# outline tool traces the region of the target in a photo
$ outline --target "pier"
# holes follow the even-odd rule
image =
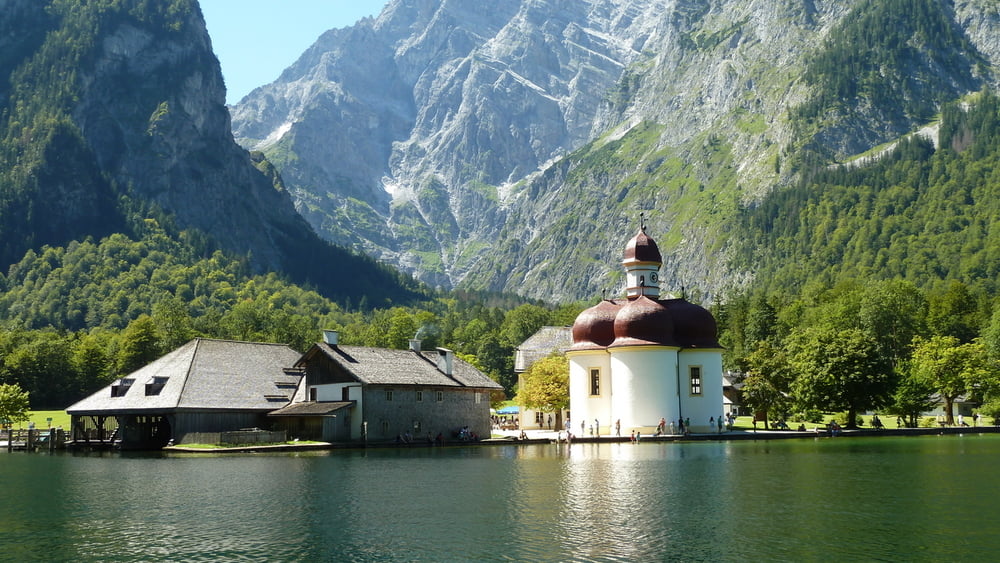
[[[0,446],[10,451],[27,451],[32,452],[42,450],[54,451],[65,447],[66,439],[66,432],[60,428],[50,428],[44,429],[30,428],[28,429],[6,429],[0,432]]]

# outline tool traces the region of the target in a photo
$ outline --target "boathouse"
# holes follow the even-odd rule
[[[422,351],[419,340],[412,340],[408,350],[402,350],[340,345],[337,331],[324,331],[324,341],[313,345],[293,366],[304,372],[301,399],[271,413],[269,417],[288,430],[289,436],[335,442],[411,440],[423,442],[440,436],[449,441],[459,438],[462,430],[486,438],[490,436],[490,393],[503,387],[446,348]]]
[[[127,449],[155,449],[172,442],[179,445],[199,434],[227,432],[250,428],[264,428],[269,422],[267,414],[290,403],[302,377],[301,371],[291,368],[301,355],[286,345],[197,338],[69,407],[67,411],[72,420],[72,440],[73,444],[114,445]]]

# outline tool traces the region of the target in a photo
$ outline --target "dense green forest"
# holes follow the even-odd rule
[[[946,105],[942,113],[938,149],[928,140],[913,135],[872,162],[820,168],[793,188],[776,191],[759,205],[744,210],[741,227],[748,242],[743,259],[756,267],[756,282],[717,308],[729,368],[747,372],[748,403],[779,418],[808,416],[808,409],[856,411],[877,408],[914,419],[916,413],[929,408],[926,398],[934,392],[949,403],[960,395],[982,403],[982,412],[1000,416],[1000,308],[996,304],[1000,263],[1000,98],[983,91],[964,109],[957,104]],[[856,376],[854,390],[845,387]]]
[[[245,255],[245,265],[257,273],[277,268],[297,283],[310,286],[327,297],[340,301],[367,298],[381,306],[414,301],[427,294],[413,279],[364,255],[323,242],[278,194],[286,191],[273,167],[259,154],[248,157],[231,139],[220,78],[217,104],[207,104],[190,115],[178,108],[185,93],[180,88],[192,72],[211,75],[219,66],[199,25],[197,0],[51,0],[47,2],[19,1],[5,5],[0,30],[5,39],[0,59],[0,265],[16,263],[26,251],[60,247],[91,237],[100,239],[119,232],[136,241],[144,236],[144,220],[153,217],[176,238],[184,226],[187,240],[204,258],[220,247]],[[150,60],[146,75],[129,74],[128,67],[142,64],[125,60],[125,55],[108,60],[109,41],[120,41],[124,29],[156,39],[167,52],[179,45],[195,44],[187,54],[174,53],[175,65]],[[155,182],[159,177],[170,177],[170,189],[191,195],[179,202],[163,195],[164,188]],[[204,129],[191,133],[190,121],[205,120]],[[257,257],[278,255],[280,264],[266,263]],[[194,145],[190,153],[176,150],[172,145]],[[248,217],[247,223],[227,222],[230,217]],[[290,219],[273,208],[284,203]],[[114,104],[105,104],[105,96],[114,96]]]
[[[856,5],[809,60],[802,78],[810,87],[810,97],[802,104],[790,110],[792,122],[804,148],[793,155],[792,162],[809,162],[804,171],[821,162],[851,154],[870,141],[866,134],[870,128],[858,124],[878,123],[880,128],[900,135],[934,119],[941,104],[982,87],[989,66],[955,22],[951,3],[934,0],[866,0]]]
[[[33,408],[62,408],[120,375],[126,374],[197,336],[286,343],[301,352],[319,339],[321,328],[340,329],[343,344],[403,348],[419,333],[426,346],[449,346],[511,390],[513,386],[513,348],[545,324],[570,324],[580,308],[571,306],[554,308],[516,298],[464,293],[430,296],[418,306],[374,308],[362,298],[355,302],[336,303],[277,274],[252,275],[246,261],[217,250],[201,258],[187,241],[172,237],[153,219],[146,219],[141,238],[132,239],[122,234],[30,251],[0,279],[0,381],[18,384],[30,393]]]
[[[792,188],[775,191],[760,204],[744,210],[741,218],[748,242],[743,264],[756,269],[758,290],[769,293],[799,294],[809,282],[832,286],[844,280],[905,279],[924,289],[940,289],[955,279],[986,295],[996,295],[1000,260],[1000,110],[997,96],[984,91],[966,111],[954,104],[944,107],[937,151],[929,140],[913,135],[870,164],[851,164],[823,167]]]

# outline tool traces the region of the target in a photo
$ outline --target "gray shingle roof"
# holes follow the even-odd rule
[[[572,346],[572,332],[570,327],[558,326],[544,326],[518,346],[515,355],[515,372],[525,372],[532,364],[556,351],[564,352]]]
[[[359,381],[364,384],[387,385],[411,385],[489,389],[502,389],[502,386],[494,381],[467,362],[453,356],[452,361],[452,375],[448,376],[437,368],[439,355],[439,351],[425,352],[352,346],[334,346],[324,343],[318,343],[313,350],[303,356],[303,361],[314,351],[324,354],[354,376]]]
[[[295,391],[301,375],[285,371],[301,356],[287,345],[204,339],[199,338],[191,341],[123,378],[134,381],[123,396],[112,396],[112,388],[119,380],[69,407],[66,411],[72,414],[106,414],[112,412],[156,412],[191,409],[250,410],[269,411],[287,404]],[[157,395],[147,395],[146,385],[160,380],[164,384]]]

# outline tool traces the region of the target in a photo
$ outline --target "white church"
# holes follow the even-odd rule
[[[654,431],[662,419],[677,426],[679,420],[689,420],[689,432],[716,432],[718,419],[723,413],[722,348],[717,340],[717,327],[714,317],[707,310],[684,299],[670,296],[661,300],[658,279],[662,258],[655,241],[646,234],[644,222],[639,233],[626,245],[623,263],[626,273],[626,295],[624,299],[606,299],[579,314],[572,328],[572,344],[566,354],[569,364],[571,429],[575,432],[582,422],[589,428],[597,420],[601,435],[614,434],[617,421],[624,436],[635,430],[648,435]]]

